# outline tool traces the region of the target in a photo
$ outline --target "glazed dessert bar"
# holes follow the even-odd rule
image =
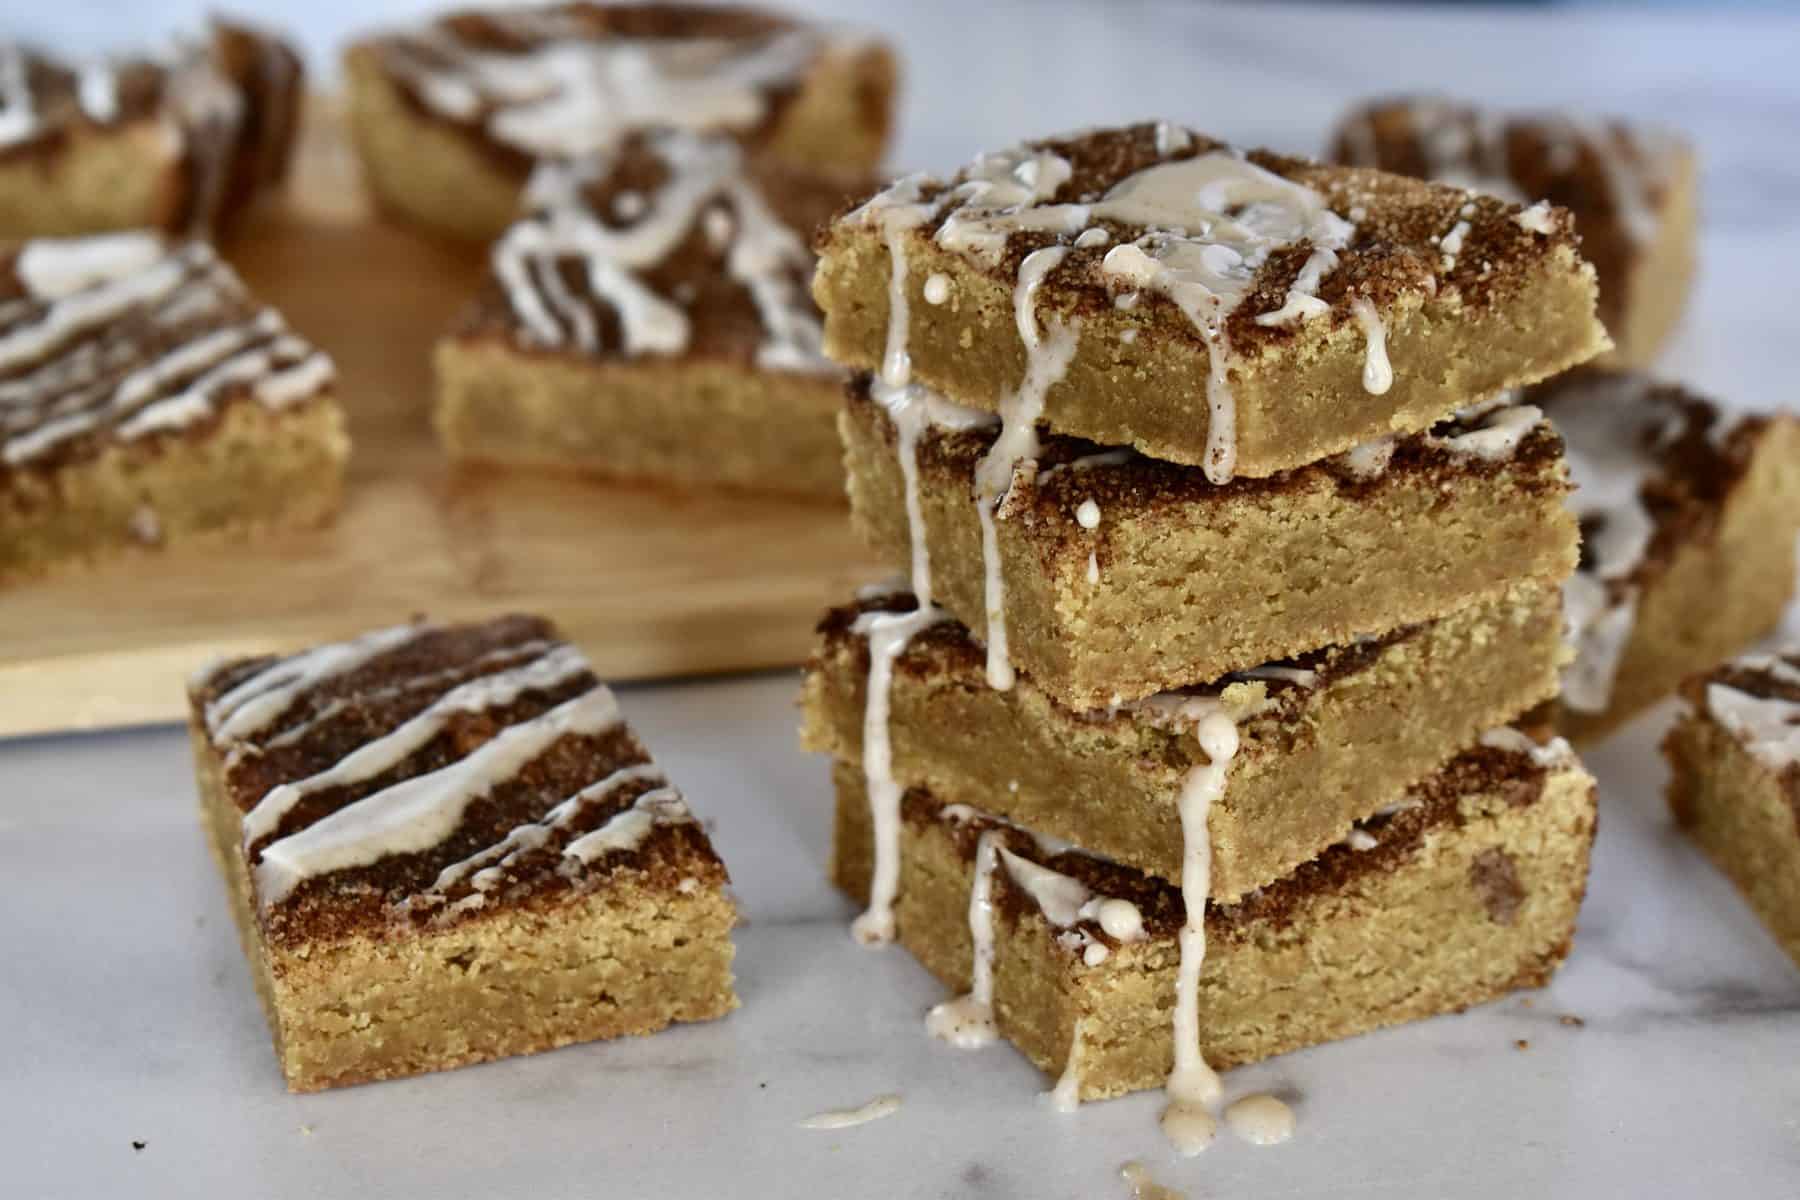
[[[1691,146],[1667,130],[1645,124],[1562,113],[1512,114],[1436,98],[1383,99],[1360,107],[1344,119],[1333,138],[1331,156],[1340,163],[1373,167],[1478,191],[1521,204],[1543,201],[1569,211],[1581,236],[1581,254],[1595,266],[1599,283],[1599,316],[1616,344],[1605,364],[1638,367],[1650,361],[1673,329],[1692,289],[1697,250],[1697,164]]]
[[[255,196],[285,177],[304,88],[300,59],[280,38],[252,26],[215,18],[205,37],[180,42],[165,51],[86,61],[65,61],[17,43],[0,43],[0,238],[62,236],[142,228],[201,233],[229,224]]]
[[[1488,1001],[1508,991],[1545,984],[1567,952],[1585,885],[1595,818],[1593,782],[1561,743],[1543,750],[1514,730],[1502,729],[1415,786],[1398,808],[1359,827],[1359,836],[1234,905],[1209,907],[1205,918],[1207,953],[1197,984],[1197,1041],[1206,1061],[1223,1068]],[[934,1011],[934,1019],[984,1020],[1054,1079],[1066,1103],[1162,1086],[1176,1063],[1170,1006],[1176,995],[1183,903],[1176,887],[916,789],[903,805],[899,937],[908,950],[961,998]],[[861,771],[839,763],[834,880],[855,899],[869,893],[871,836]]]
[[[150,234],[135,233],[34,240],[0,256],[0,581],[135,546],[157,546],[207,535],[318,525],[337,510],[347,448],[330,359],[287,329],[279,314],[257,302],[204,242],[166,242]]]
[[[984,649],[953,619],[930,624],[911,637],[892,665],[885,698],[888,769],[900,781],[1091,850],[1162,879],[1180,880],[1183,860],[1182,797],[1194,771],[1208,762],[1192,731],[1196,710],[1218,704],[1237,722],[1239,745],[1209,818],[1212,900],[1227,903],[1274,882],[1350,834],[1354,823],[1402,800],[1408,787],[1494,727],[1555,694],[1562,651],[1559,592],[1553,584],[1529,583],[1435,621],[1365,641],[1322,649],[1184,692],[1163,694],[1116,708],[1082,711],[1065,708],[1024,676],[1007,692],[986,685]],[[869,702],[870,626],[884,614],[915,609],[910,594],[869,598],[826,615],[805,677],[802,740],[805,748],[861,764]]]
[[[284,657],[239,660],[205,670],[191,682],[191,728],[205,816],[288,1085],[296,1092],[402,1076],[721,1016],[734,1008],[727,874],[700,827],[579,654],[544,620],[515,616],[464,626],[405,625]]]
[[[842,395],[843,373],[820,355],[820,321],[806,288],[813,266],[807,233],[842,207],[860,186],[764,162],[750,163],[731,139],[671,131],[633,137],[606,160],[541,166],[528,191],[535,210],[512,226],[492,251],[493,270],[472,310],[437,350],[437,428],[452,457],[517,465],[570,467],[618,476],[842,497],[843,473],[835,422]]]
[[[1566,674],[1559,726],[1579,740],[1600,736],[1674,691],[1682,679],[1744,649],[1777,624],[1793,592],[1796,534],[1800,532],[1800,422],[1787,415],[1732,416],[1690,392],[1636,374],[1574,374],[1529,393],[1563,434],[1576,491],[1570,501],[1583,531],[1582,563],[1567,585],[1568,617],[1579,655]]]
[[[1671,767],[1669,800],[1675,819],[1737,887],[1785,951],[1800,965],[1800,769],[1800,655],[1791,650],[1775,655],[1748,655],[1684,682],[1685,712],[1666,736],[1662,747]]]
[[[841,35],[756,9],[674,4],[569,4],[459,11],[421,25],[379,33],[351,47],[346,56],[351,131],[375,195],[391,212],[443,234],[483,241],[499,236],[517,215],[519,194],[536,162],[609,155],[631,134],[659,127],[731,135],[753,153],[818,170],[864,172],[877,167],[889,136],[896,68],[888,49],[870,39]]]
[[[890,387],[916,381],[962,405],[1003,414],[1012,433],[983,490],[997,495],[1010,464],[1029,457],[1035,425],[1204,469],[1213,482],[1272,475],[1392,434],[1424,431],[1453,411],[1586,360],[1608,345],[1594,313],[1595,283],[1566,212],[1531,209],[1401,177],[1234,149],[1181,127],[1162,123],[1093,131],[983,156],[948,182],[918,175],[901,180],[822,232],[814,293],[826,316],[826,351],[836,362],[880,373]]]
[[[1040,439],[1034,462],[1015,469],[997,511],[971,497],[971,481],[1005,435],[981,415],[921,394],[918,384],[896,392],[862,381],[841,418],[854,522],[870,547],[895,567],[925,563],[933,599],[976,632],[991,654],[990,679],[1005,683],[1015,666],[1040,689],[1073,710],[1099,708],[1440,617],[1530,580],[1556,584],[1573,568],[1577,555],[1576,523],[1565,513],[1566,475],[1557,434],[1528,406],[1497,406],[1440,424],[1426,434],[1377,442],[1346,456],[1271,477],[1212,485],[1201,471],[1054,435]]]

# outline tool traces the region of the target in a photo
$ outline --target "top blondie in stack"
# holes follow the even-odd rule
[[[963,997],[933,1012],[933,1030],[964,1045],[1003,1034],[1052,1074],[1068,1102],[1168,1083],[1167,1131],[1186,1150],[1206,1144],[1220,1085],[1207,1064],[1228,1065],[1479,1001],[1545,979],[1567,949],[1592,834],[1592,784],[1567,752],[1503,726],[1555,693],[1562,656],[1559,587],[1578,557],[1560,438],[1535,409],[1500,397],[1604,351],[1594,283],[1567,213],[1365,170],[1244,152],[1167,123],[1099,130],[983,156],[951,180],[904,178],[822,232],[816,285],[828,355],[861,372],[841,418],[855,525],[911,582],[827,615],[808,675],[805,739],[838,759],[837,882],[870,904],[856,930],[869,941],[897,936]]]

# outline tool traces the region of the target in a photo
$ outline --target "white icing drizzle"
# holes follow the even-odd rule
[[[951,292],[951,282],[948,276],[941,273],[933,273],[926,280],[922,290],[923,299],[934,306],[941,305],[949,299]]]
[[[1466,411],[1457,413],[1455,419],[1461,422],[1479,422],[1474,429],[1450,435],[1426,434],[1429,443],[1451,452],[1489,461],[1498,461],[1511,457],[1523,440],[1543,419],[1543,412],[1534,405],[1507,403],[1497,405],[1473,415]]]
[[[113,65],[102,58],[84,63],[77,69],[76,90],[78,104],[87,118],[97,124],[106,125],[117,119],[118,112],[117,78]]]
[[[1396,439],[1389,434],[1353,448],[1339,456],[1336,460],[1345,471],[1357,479],[1371,479],[1379,477],[1385,473],[1396,446]]]
[[[693,823],[692,815],[679,793],[673,787],[662,787],[642,793],[630,807],[613,815],[599,828],[572,840],[563,850],[563,858],[589,865],[607,853],[633,850],[639,847],[656,826]]]
[[[1537,766],[1548,767],[1563,765],[1573,761],[1573,749],[1563,737],[1553,737],[1548,742],[1540,744],[1521,730],[1510,726],[1501,726],[1484,732],[1479,741],[1482,746],[1526,756]]]
[[[1610,703],[1613,681],[1634,627],[1639,590],[1633,581],[1654,535],[1655,524],[1642,499],[1642,490],[1659,465],[1658,450],[1678,440],[1686,429],[1686,416],[1680,407],[1659,402],[1650,381],[1638,375],[1589,377],[1569,386],[1571,394],[1559,394],[1551,420],[1563,437],[1570,476],[1576,488],[1568,504],[1584,527],[1583,563],[1564,585],[1564,617],[1577,657],[1564,671],[1562,702],[1575,712],[1604,712]]]
[[[61,239],[37,239],[23,246],[13,267],[20,281],[34,298],[57,301],[93,287],[148,270],[169,254],[165,242],[153,233],[130,232]]]
[[[1358,827],[1353,827],[1345,840],[1345,844],[1353,851],[1363,852],[1374,849],[1379,845],[1379,841],[1365,829]]]
[[[493,266],[525,341],[597,353],[601,328],[591,304],[603,304],[617,314],[625,354],[679,354],[690,343],[691,323],[679,300],[657,294],[641,276],[667,259],[698,224],[724,262],[726,273],[750,294],[766,334],[756,359],[764,368],[810,372],[832,370],[822,355],[822,330],[804,287],[812,268],[812,257],[801,236],[782,222],[745,171],[742,152],[732,140],[666,130],[646,137],[644,147],[667,167],[670,176],[651,198],[634,192],[639,209],[627,225],[608,225],[585,199],[586,186],[609,173],[610,160],[540,163],[526,192],[535,211],[512,226],[493,249]],[[578,296],[561,273],[565,263],[578,266],[585,293]]]
[[[440,843],[457,828],[468,805],[517,772],[566,735],[597,735],[617,726],[621,716],[610,689],[597,687],[530,720],[508,727],[462,759],[438,770],[404,780],[341,808],[299,831],[268,843],[254,869],[259,899],[264,907],[278,903],[304,882],[321,874],[368,865],[390,855],[424,851]]]
[[[204,719],[215,741],[237,741],[249,738],[280,718],[296,698],[328,680],[345,676],[381,655],[390,653],[434,628],[425,624],[409,624],[372,632],[346,642],[323,645],[286,658],[276,659],[234,684],[232,688],[208,704]]]
[[[931,1035],[962,1049],[976,1049],[990,1044],[997,1036],[992,1003],[994,947],[993,876],[1003,850],[998,830],[988,829],[979,834],[973,867],[973,879],[968,907],[968,921],[973,947],[971,988],[968,993],[932,1007],[927,1017],[926,1026]]]
[[[427,109],[451,121],[476,122],[495,140],[537,157],[570,157],[609,152],[632,133],[656,126],[694,132],[750,129],[766,117],[771,92],[794,84],[826,46],[818,34],[803,30],[785,30],[754,38],[630,38],[593,30],[570,13],[551,11],[512,13],[490,11],[484,19],[502,27],[517,47],[510,50],[491,49],[463,41],[445,21],[389,36],[382,41],[386,63]]]
[[[1749,753],[1768,768],[1778,772],[1800,761],[1800,704],[1780,697],[1755,696],[1716,680],[1708,684],[1704,699],[1707,712],[1744,745]],[[1764,673],[1789,686],[1800,686],[1800,669],[1784,658],[1764,655],[1746,655],[1730,664],[1741,670]]]
[[[25,49],[16,43],[0,43],[0,146],[11,146],[28,140],[35,135],[40,126],[31,91]]]
[[[1070,1046],[1064,1068],[1055,1085],[1047,1095],[1048,1103],[1053,1110],[1064,1114],[1076,1112],[1080,1104],[1080,1056],[1082,1048],[1084,1018],[1078,1016],[1073,1024]]]
[[[1091,585],[1098,585],[1101,578],[1101,573],[1097,558],[1097,552],[1090,550],[1088,560],[1086,575],[1087,582]]]
[[[1514,214],[1513,219],[1519,226],[1530,232],[1546,236],[1556,232],[1556,225],[1550,205],[1545,201],[1539,201]]]
[[[1352,313],[1365,336],[1366,346],[1362,383],[1366,392],[1375,395],[1385,394],[1392,386],[1394,374],[1386,352],[1386,330],[1381,318],[1373,303],[1365,297],[1358,296],[1351,301]]]
[[[1280,1099],[1268,1094],[1256,1094],[1237,1100],[1225,1110],[1225,1119],[1228,1127],[1241,1139],[1254,1145],[1263,1146],[1275,1145],[1288,1141],[1294,1132],[1295,1121],[1292,1109]]]
[[[458,685],[388,733],[357,748],[327,770],[271,789],[243,818],[242,839],[247,847],[275,832],[284,816],[306,796],[332,788],[353,786],[391,770],[418,751],[446,729],[455,717],[508,706],[529,690],[550,690],[590,670],[586,659],[573,646],[559,645],[545,654],[519,666]]]
[[[1090,530],[1097,529],[1102,519],[1102,513],[1097,503],[1091,499],[1084,499],[1077,508],[1076,513],[1077,522],[1082,528]]]
[[[825,1111],[806,1118],[797,1123],[800,1128],[812,1130],[835,1130],[857,1126],[893,1115],[902,1106],[902,1098],[899,1094],[891,1093],[878,1096],[861,1106],[850,1109]]]
[[[1199,979],[1206,952],[1205,914],[1210,885],[1211,847],[1208,821],[1210,810],[1224,793],[1230,767],[1240,745],[1237,726],[1214,698],[1196,698],[1189,701],[1183,714],[1191,722],[1207,763],[1190,768],[1178,799],[1183,841],[1183,864],[1180,882],[1185,914],[1178,940],[1179,955],[1175,1009],[1173,1018],[1174,1066],[1164,1087],[1169,1101],[1162,1117],[1162,1130],[1181,1155],[1191,1156],[1206,1148],[1216,1134],[1216,1123],[1209,1110],[1218,1102],[1222,1086],[1217,1075],[1204,1060],[1199,1045]]]
[[[492,889],[519,855],[542,848],[556,832],[570,824],[589,808],[635,782],[657,785],[639,796],[632,806],[613,816],[597,833],[610,831],[611,848],[632,848],[641,843],[652,825],[691,822],[691,815],[658,766],[645,762],[620,768],[599,782],[591,784],[547,811],[540,819],[517,826],[497,842],[442,869],[426,895],[416,898],[421,903],[441,902],[444,893],[467,878],[479,893]],[[573,842],[563,853],[585,862],[596,855],[589,852],[606,843],[606,838],[577,852]]]

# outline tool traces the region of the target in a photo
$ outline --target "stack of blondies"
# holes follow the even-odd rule
[[[1536,409],[1502,395],[1589,358],[1607,346],[1569,215],[1377,172],[1237,151],[1173,124],[1140,124],[986,154],[951,180],[905,178],[824,230],[815,286],[830,356],[859,372],[840,418],[855,525],[908,580],[827,614],[806,679],[804,741],[836,759],[835,882],[869,907],[855,928],[864,941],[897,938],[960,996],[931,1014],[933,1032],[964,1046],[1003,1036],[1053,1076],[1068,1102],[1168,1085],[1170,1126],[1209,1130],[1219,1068],[1469,1005],[1545,980],[1568,950],[1594,826],[1593,783],[1561,742],[1544,745],[1508,723],[1554,695],[1565,656],[1559,589],[1578,559],[1561,439]]]

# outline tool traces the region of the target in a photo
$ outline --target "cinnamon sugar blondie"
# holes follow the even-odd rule
[[[1555,693],[1561,656],[1560,596],[1553,584],[1521,584],[1494,600],[1378,638],[1325,648],[1195,688],[1105,710],[1067,709],[1024,677],[1008,692],[986,686],[983,649],[958,622],[944,619],[917,632],[894,661],[885,700],[890,771],[901,782],[1083,846],[1137,870],[1175,881],[1181,877],[1183,845],[1180,803],[1186,781],[1206,759],[1182,717],[1182,708],[1217,700],[1238,721],[1239,746],[1209,817],[1211,898],[1229,903],[1282,877],[1350,834],[1353,823],[1401,800],[1408,786],[1452,758],[1485,730],[1518,716]],[[881,614],[914,609],[913,597],[872,597],[826,614],[804,682],[802,742],[845,762],[862,762],[870,667],[869,625]]]
[[[1595,282],[1566,212],[1527,212],[1494,199],[1370,170],[1327,166],[1257,151],[1246,154],[1180,126],[1163,123],[1091,131],[985,155],[946,182],[922,175],[902,179],[822,232],[814,293],[826,315],[826,352],[839,363],[881,373],[892,387],[916,381],[963,405],[1005,414],[1025,449],[1033,425],[1203,468],[1213,481],[1270,476],[1389,434],[1423,431],[1451,412],[1509,387],[1546,378],[1607,348],[1606,334],[1594,316]]]
[[[468,315],[438,349],[436,425],[452,457],[517,465],[564,467],[686,484],[723,484],[838,498],[844,491],[835,417],[842,397],[843,372],[821,356],[819,318],[806,289],[813,265],[808,234],[859,189],[854,182],[746,158],[736,142],[725,137],[666,131],[631,137],[606,160],[540,166],[528,192],[535,210],[512,226],[492,250],[493,271]]]
[[[283,657],[238,660],[205,670],[191,682],[192,733],[204,813],[288,1085],[299,1092],[403,1076],[722,1016],[736,1006],[731,977],[733,909],[726,872],[704,833],[580,655],[543,620],[516,616],[465,626],[404,625]]]
[[[210,535],[318,525],[336,512],[348,448],[329,358],[287,328],[277,312],[258,303],[204,242],[167,242],[148,233],[34,240],[0,255],[0,582],[136,547],[154,547]]]
[[[861,380],[841,418],[854,523],[871,548],[897,568],[924,562],[933,599],[976,632],[991,653],[991,677],[1003,683],[1014,665],[1040,689],[1073,710],[1103,707],[1446,615],[1528,580],[1558,584],[1576,564],[1576,527],[1564,507],[1567,485],[1560,439],[1530,406],[1501,406],[1441,424],[1431,433],[1371,444],[1351,455],[1270,477],[1214,485],[1198,470],[1054,435],[1041,440],[1034,462],[1015,468],[1001,504],[990,514],[972,494],[971,481],[1002,436],[982,416],[908,389],[892,394]]]
[[[286,172],[304,88],[301,62],[291,47],[271,33],[241,22],[214,18],[204,38],[185,39],[166,51],[83,61],[65,60],[16,43],[0,43],[0,238],[62,236],[147,227],[174,233],[205,232],[230,223],[256,195],[280,183]]]
[[[1223,1068],[1482,1003],[1515,989],[1544,985],[1568,952],[1585,886],[1595,821],[1594,784],[1562,744],[1540,749],[1514,731],[1502,729],[1415,786],[1401,808],[1360,825],[1357,836],[1234,905],[1210,906],[1205,917],[1207,952],[1198,983],[1198,1041],[1206,1061]],[[1058,1092],[1088,1101],[1163,1085],[1175,1059],[1171,1020],[1184,907],[1175,886],[916,789],[904,797],[898,926],[901,942],[946,986],[989,1008],[998,1032],[1059,1083]],[[833,878],[854,899],[869,893],[871,834],[861,771],[840,762]],[[971,888],[985,878],[987,904],[971,905]]]
[[[1790,415],[1732,415],[1689,391],[1636,374],[1578,373],[1533,390],[1527,398],[1546,412],[1565,437],[1571,473],[1578,487],[1570,501],[1583,530],[1582,564],[1567,585],[1569,619],[1578,654],[1566,676],[1558,725],[1578,740],[1599,737],[1674,691],[1682,679],[1742,650],[1777,624],[1793,592],[1796,535],[1800,533],[1800,421]]]
[[[873,171],[884,153],[891,125],[896,66],[888,49],[872,39],[846,35],[757,9],[699,5],[562,3],[457,11],[420,25],[380,32],[352,46],[343,60],[349,88],[351,131],[372,191],[390,211],[439,233],[482,242],[500,235],[517,214],[518,197],[535,163],[608,154],[628,135],[659,127],[731,135],[752,153],[819,170]]]
[[[1650,361],[1672,331],[1692,290],[1697,250],[1697,164],[1691,145],[1670,131],[1648,124],[1565,113],[1512,114],[1438,98],[1412,97],[1373,101],[1347,114],[1334,135],[1330,156],[1337,162],[1381,169],[1480,191],[1522,204],[1540,201],[1566,209],[1575,220],[1583,256],[1594,265],[1599,281],[1599,315],[1616,346],[1600,361],[1609,366],[1641,366]]]
[[[1800,654],[1791,648],[1775,655],[1747,655],[1683,682],[1684,712],[1662,742],[1671,770],[1669,801],[1676,821],[1733,882],[1788,955],[1800,966]]]

